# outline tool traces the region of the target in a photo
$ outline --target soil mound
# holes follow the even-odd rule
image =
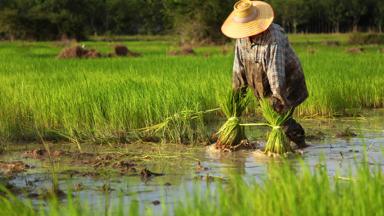
[[[81,58],[100,58],[101,56],[101,54],[97,51],[94,49],[89,49],[91,50],[86,49],[81,46],[78,45],[76,46],[65,48],[61,51],[57,57],[57,58],[62,59]]]
[[[169,55],[174,56],[181,56],[192,55],[196,55],[196,53],[191,46],[183,46],[178,50],[173,50],[168,53]]]
[[[126,46],[122,45],[117,45],[114,47],[115,53],[118,56],[127,56],[128,54],[128,48]]]
[[[116,45],[114,48],[113,53],[103,54],[94,49],[87,49],[82,46],[77,45],[75,46],[65,48],[61,51],[57,57],[58,59],[62,59],[83,58],[87,58],[87,59],[91,58],[112,57],[120,56],[121,57],[137,57],[142,55],[139,53],[133,52],[129,50],[126,46],[122,45]]]
[[[115,45],[114,48],[114,54],[117,56],[122,56],[137,57],[142,55],[139,53],[133,52],[128,49],[125,45]]]
[[[76,58],[80,58],[84,57],[87,53],[88,51],[82,47],[77,45],[77,46],[65,48],[61,51],[57,57],[57,58],[62,59]]]

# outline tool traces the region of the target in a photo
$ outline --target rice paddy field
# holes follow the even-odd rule
[[[0,47],[0,71],[1,75],[0,98],[0,137],[12,140],[38,140],[38,131],[47,137],[63,135],[74,139],[95,140],[110,138],[136,128],[142,128],[162,121],[167,117],[183,110],[205,110],[219,107],[218,100],[231,88],[232,44],[225,47],[206,47],[196,48],[197,55],[183,57],[166,55],[170,50],[175,49],[173,41],[131,41],[124,43],[133,51],[139,52],[144,56],[136,58],[111,58],[80,60],[59,60],[54,58],[62,48],[59,43],[39,43],[19,42],[11,43],[1,42]],[[383,53],[380,46],[367,46],[362,54],[348,54],[346,46],[325,46],[315,37],[305,37],[293,36],[294,48],[300,57],[304,68],[310,94],[309,98],[297,111],[297,115],[304,117],[332,116],[364,113],[364,108],[381,108],[384,104],[384,75]],[[85,46],[105,52],[111,52],[114,43],[102,42],[85,42]],[[250,106],[247,113],[254,114],[255,107]],[[336,36],[342,38],[346,36]]]
[[[300,157],[281,161],[255,157],[251,151],[218,154],[206,150],[206,145],[225,120],[225,115],[217,109],[231,86],[233,54],[233,44],[194,47],[195,55],[177,56],[167,54],[178,47],[173,37],[121,37],[118,42],[99,40],[80,42],[83,46],[105,53],[112,52],[115,44],[124,44],[132,51],[140,53],[141,57],[122,57],[87,59],[56,59],[57,54],[64,48],[64,42],[0,42],[0,203],[0,215],[276,215],[384,215],[384,147],[384,45],[348,45],[349,34],[325,35],[290,35],[290,40],[302,62],[310,96],[295,112],[295,117],[306,129],[308,142],[311,146],[303,151]],[[259,122],[262,116],[254,99],[242,114],[248,122]],[[246,130],[247,137],[261,145],[265,143],[265,128],[252,128]],[[193,122],[174,121],[170,118],[189,112],[200,112]],[[148,130],[153,126],[168,120],[170,124],[155,132]]]

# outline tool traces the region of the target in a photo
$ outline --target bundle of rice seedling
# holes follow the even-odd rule
[[[283,115],[281,115],[275,111],[267,99],[260,100],[260,105],[263,116],[268,123],[272,130],[269,133],[267,142],[265,148],[265,153],[284,154],[289,152],[293,152],[293,151],[290,145],[290,142],[285,133],[283,129],[283,125],[289,118],[292,112],[290,111]]]
[[[227,120],[218,131],[218,139],[216,144],[216,148],[225,149],[231,149],[235,146],[239,145],[242,140],[246,139],[245,133],[244,131],[244,127],[240,125],[240,117],[246,108],[250,101],[250,97],[246,94],[241,91],[231,91],[223,101],[222,100],[220,106],[227,119]]]
[[[57,58],[60,59],[78,58],[82,58],[83,57],[87,54],[88,50],[87,50],[81,46],[77,45],[76,46],[64,48],[58,55]]]
[[[157,124],[136,130],[141,133],[145,133],[160,134],[163,140],[167,142],[184,143],[192,142],[201,139],[198,135],[203,133],[203,131],[197,131],[200,133],[196,133],[196,130],[205,130],[203,119],[203,115],[209,113],[219,111],[219,107],[215,109],[213,109],[202,111],[185,110],[168,117],[164,121]]]

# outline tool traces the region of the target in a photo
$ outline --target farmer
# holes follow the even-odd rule
[[[305,100],[308,96],[306,84],[301,64],[298,58],[291,47],[283,29],[278,25],[273,23],[274,15],[272,7],[267,3],[260,1],[250,1],[245,0],[237,2],[234,6],[234,10],[225,21],[222,27],[222,32],[228,37],[236,39],[235,55],[233,69],[233,89],[242,91],[249,87],[253,88],[256,98],[261,98],[268,97],[276,111],[281,114],[287,113],[289,110],[293,110]],[[300,148],[304,148],[307,146],[305,140],[305,130],[291,116],[284,125],[284,130],[288,138]]]

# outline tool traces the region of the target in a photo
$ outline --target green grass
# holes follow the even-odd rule
[[[230,49],[228,55],[223,55],[221,47],[205,47],[197,48],[197,56],[181,57],[170,57],[165,54],[175,47],[172,41],[166,40],[162,41],[151,40],[147,41],[132,41],[124,43],[132,50],[144,54],[139,58],[123,58],[80,60],[58,60],[54,58],[61,48],[60,44],[52,42],[31,43],[27,42],[0,42],[0,136],[2,140],[38,140],[37,131],[41,132],[44,138],[55,139],[76,139],[80,141],[127,140],[127,132],[133,129],[145,127],[161,122],[168,117],[183,110],[199,111],[218,107],[220,98],[231,87],[231,72],[233,57]],[[321,45],[318,41],[332,36],[299,36],[293,36],[295,42],[294,46],[302,61],[310,94],[309,99],[297,109],[296,114],[302,116],[321,116],[342,115],[359,111],[364,108],[378,108],[384,106],[384,69],[383,54],[377,51],[381,48],[377,46],[368,46],[365,53],[353,55],[345,52],[346,46],[332,47]],[[88,47],[96,48],[104,52],[111,52],[113,44],[108,42],[84,42]],[[205,116],[205,121],[217,119],[217,114]],[[246,109],[246,114],[254,113],[255,104]],[[308,43],[308,38],[312,38],[314,42]],[[309,49],[316,50],[312,54]]]
[[[292,43],[323,43],[327,41],[337,41],[341,43],[347,43],[349,38],[351,34],[349,33],[336,33],[332,34],[289,34],[289,38]]]
[[[293,168],[289,162],[272,164],[268,166],[265,177],[258,181],[236,177],[231,178],[229,182],[221,183],[215,182],[208,184],[208,190],[202,191],[198,182],[192,189],[192,193],[188,192],[176,198],[173,210],[167,209],[168,206],[163,204],[163,215],[196,215],[325,215],[384,215],[384,176],[380,165],[368,165],[367,161],[359,162],[353,175],[343,176],[337,174],[333,176],[328,176],[327,168],[321,164],[311,169],[304,162],[300,167]],[[85,201],[70,197],[64,203],[53,199],[47,201],[45,206],[33,206],[30,201],[21,200],[9,194],[0,196],[0,215],[14,216],[33,215],[127,215],[150,215],[154,213],[151,206],[134,201],[128,203],[120,202],[111,203],[104,209],[90,207]],[[145,210],[140,214],[140,208]]]
[[[180,204],[176,209],[176,215],[384,215],[384,190],[382,169],[379,165],[371,170],[367,164],[358,167],[356,176],[342,176],[336,175],[332,177],[328,176],[326,167],[320,166],[311,170],[308,166],[304,165],[300,170],[296,171],[287,164],[269,167],[267,176],[262,183],[258,183],[254,182],[248,183],[242,179],[237,178],[231,181],[228,186],[223,186],[215,191],[209,191],[203,196],[197,193],[189,197],[188,201]]]

